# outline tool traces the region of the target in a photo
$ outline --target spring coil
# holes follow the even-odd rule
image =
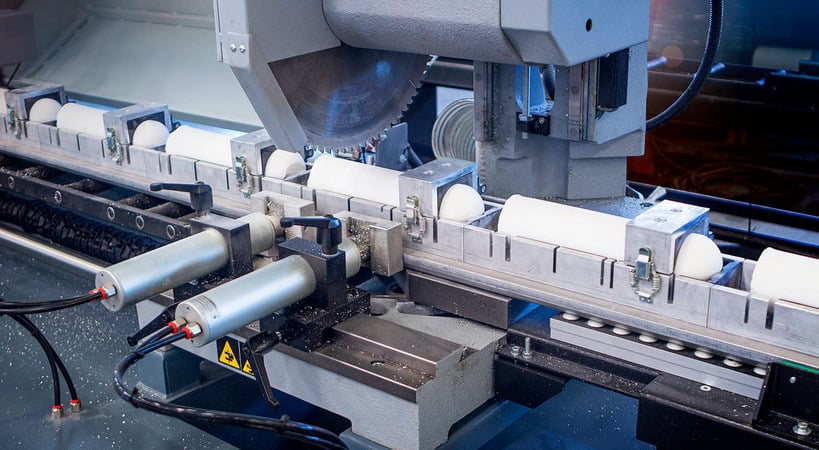
[[[28,199],[0,192],[0,220],[19,226],[27,233],[38,235],[60,245],[64,246],[109,263],[116,263],[160,247],[162,243],[152,238],[127,230],[121,229],[94,219],[85,217],[39,200]]]

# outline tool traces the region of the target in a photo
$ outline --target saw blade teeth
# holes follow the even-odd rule
[[[337,47],[270,63],[271,69],[307,138],[307,142],[317,148],[343,149],[352,145],[369,144],[371,138],[378,135],[383,128],[399,123],[402,115],[410,106],[416,96],[430,64],[430,56],[356,48],[343,45]],[[386,65],[391,69],[387,78],[383,77],[383,71],[375,70]],[[332,77],[327,77],[328,67],[339,67]]]

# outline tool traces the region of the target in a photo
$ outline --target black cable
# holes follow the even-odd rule
[[[709,29],[705,47],[705,51],[698,68],[688,87],[666,110],[648,120],[646,124],[646,131],[652,131],[667,123],[686,108],[687,108],[703,87],[711,71],[721,40],[723,25],[723,18],[724,0],[710,0]]]
[[[173,328],[170,326],[165,326],[153,334],[148,337],[140,346],[143,346],[147,344],[155,342],[164,337],[167,336],[173,332]]]
[[[48,361],[50,367],[53,384],[53,391],[54,397],[53,406],[61,405],[60,380],[58,374],[58,370],[53,349],[37,327],[29,320],[26,317],[13,314],[7,316],[16,321],[28,331],[40,345],[44,352]]]
[[[59,300],[40,302],[22,302],[0,301],[0,314],[35,314],[56,311],[80,305],[98,300],[102,298],[102,293],[97,292],[82,296]]]
[[[15,68],[12,73],[8,79],[6,83],[6,87],[10,89],[11,89],[11,84],[17,72],[21,66],[22,62],[18,62],[15,67]]]
[[[179,332],[163,339],[153,339],[139,346],[134,352],[140,354],[140,358],[146,354],[151,352],[159,348],[169,345],[174,342],[184,339],[186,336],[184,332]]]
[[[12,314],[11,317],[30,331],[35,337],[40,336],[43,341],[38,340],[43,348],[43,350],[51,354],[55,362],[57,367],[60,371],[67,386],[72,400],[79,400],[75,385],[66,367],[57,352],[47,339],[31,320],[27,316]]]
[[[144,344],[121,360],[117,365],[114,372],[114,386],[117,393],[122,399],[130,403],[135,407],[185,420],[210,423],[216,423],[230,425],[271,432],[321,448],[337,450],[347,450],[347,446],[338,436],[328,430],[297,422],[291,421],[285,416],[281,419],[275,419],[182,406],[146,398],[135,388],[129,391],[125,385],[123,379],[125,374],[128,369],[147,354],[157,349],[186,337],[184,333],[177,333],[167,338]]]
[[[67,298],[50,300],[26,301],[20,301],[0,299],[0,305],[12,305],[35,306],[46,306],[50,304],[54,304],[56,302],[64,302],[73,301],[85,298],[92,294],[91,293]]]

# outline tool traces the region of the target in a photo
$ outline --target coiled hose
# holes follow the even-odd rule
[[[704,85],[711,71],[720,43],[723,28],[724,0],[710,0],[709,29],[705,48],[705,52],[698,68],[688,87],[667,109],[653,117],[646,122],[646,131],[655,130],[668,122],[685,109],[698,94]]]

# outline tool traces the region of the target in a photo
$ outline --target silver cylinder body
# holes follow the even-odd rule
[[[160,248],[113,265],[99,272],[96,277],[96,287],[114,286],[118,293],[102,301],[103,305],[111,311],[118,311],[125,306],[139,302],[149,297],[182,285],[194,279],[223,268],[227,264],[230,255],[228,245],[220,232],[214,229],[208,229],[184,239],[164,246]],[[271,220],[265,215],[258,213],[252,213],[235,220],[248,224],[250,232],[251,250],[254,255],[269,248],[275,244],[276,230]]]
[[[124,307],[165,291],[179,286],[191,280],[222,268],[227,264],[229,256],[228,246],[220,232],[214,229],[208,229],[194,235],[111,266],[99,272],[96,277],[96,287],[115,286],[116,294],[102,301],[103,305],[111,311],[118,311]]]
[[[522,60],[502,30],[500,22],[500,2],[496,0],[423,0],[411,2],[387,2],[380,0],[334,0],[324,2],[325,17],[333,33],[343,42],[356,47],[434,55],[510,64],[521,64]]]
[[[301,256],[290,256],[183,302],[177,307],[176,318],[200,325],[202,332],[191,339],[193,346],[200,347],[252,322],[267,316],[308,296],[315,290],[316,282],[315,275],[307,262]]]

